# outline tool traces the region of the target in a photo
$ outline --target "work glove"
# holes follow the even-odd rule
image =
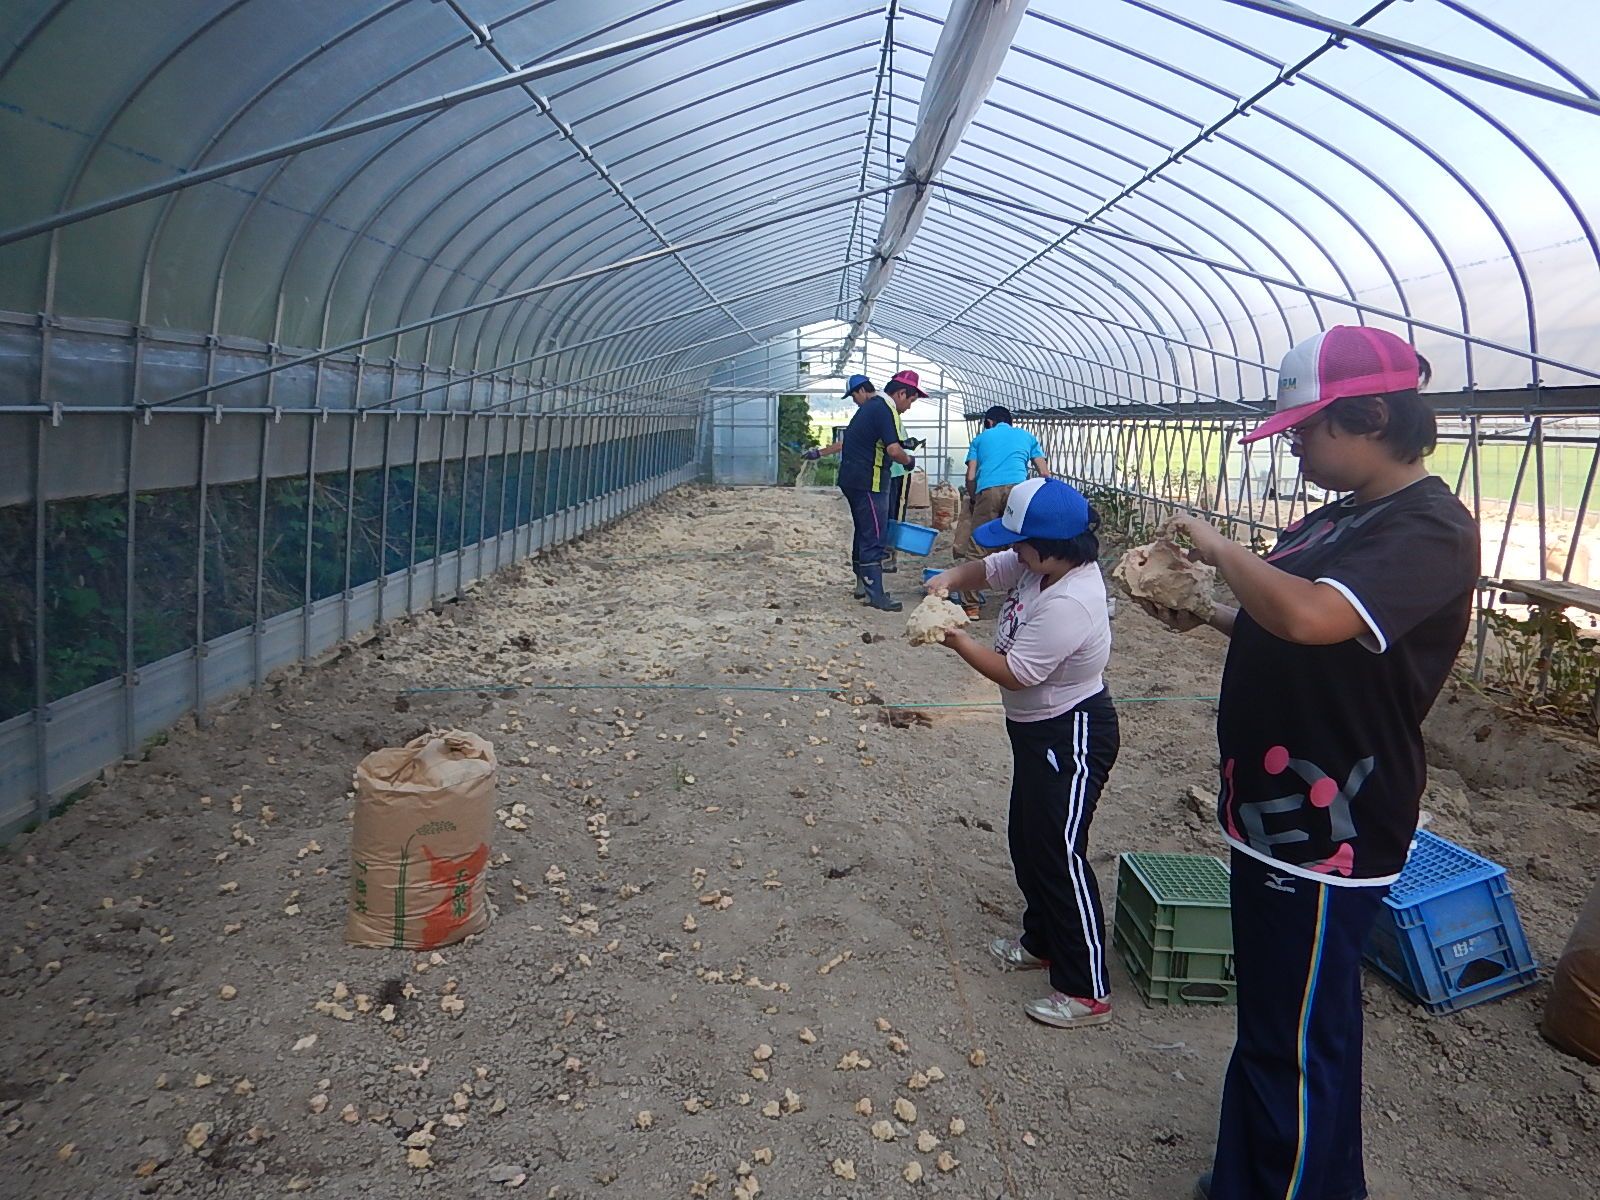
[[[815,461],[820,459],[821,455],[820,449],[816,448],[809,448],[802,453],[801,457],[808,461]]]
[[[907,471],[915,470],[916,465],[916,460],[915,456],[908,454],[906,466]]]
[[[901,443],[908,452],[920,450],[925,444],[925,439],[907,438]]]

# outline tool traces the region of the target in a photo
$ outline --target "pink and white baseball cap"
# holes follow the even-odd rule
[[[1336,325],[1294,346],[1281,361],[1274,415],[1240,439],[1247,444],[1283,432],[1306,422],[1338,399],[1359,396],[1375,396],[1419,388],[1420,368],[1415,348],[1393,334],[1373,327]]]

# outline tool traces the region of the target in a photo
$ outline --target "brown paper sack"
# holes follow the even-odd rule
[[[905,481],[906,495],[906,504],[908,508],[930,508],[930,493],[927,475],[923,468],[917,467],[908,473]]]
[[[485,898],[485,873],[492,835],[496,761],[491,743],[463,730],[420,735],[402,748],[385,748],[369,754],[357,767],[350,898],[345,940],[354,945],[424,950],[458,941],[487,927],[489,916]]]
[[[1596,883],[1556,966],[1541,1028],[1544,1037],[1563,1051],[1594,1063],[1600,1063],[1600,883]]]

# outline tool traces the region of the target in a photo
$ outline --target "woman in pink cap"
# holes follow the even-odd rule
[[[894,418],[897,430],[901,435],[901,445],[908,452],[920,451],[924,441],[905,436],[904,424],[901,418],[915,400],[925,398],[927,393],[920,388],[919,375],[913,370],[902,370],[894,375],[885,386],[884,391],[894,409]],[[892,520],[905,521],[908,491],[907,482],[911,470],[899,463],[890,463],[889,503],[888,510]],[[883,568],[888,573],[897,572],[897,552],[891,548]]]
[[[1437,442],[1434,414],[1417,389],[1431,374],[1427,363],[1403,339],[1369,327],[1336,326],[1292,348],[1280,367],[1275,414],[1242,440],[1284,435],[1307,481],[1342,496],[1281,531],[1273,551],[1261,557],[1194,516],[1176,520],[1197,558],[1216,566],[1240,602],[1237,609],[1219,608],[1209,623],[1230,637],[1218,713],[1221,785],[1217,816],[1232,850],[1231,883],[1237,990],[1237,1041],[1225,1080],[1213,1170],[1196,1185],[1201,1200],[1360,1200],[1367,1195],[1361,1148],[1361,951],[1388,887],[1405,867],[1426,776],[1421,724],[1443,686],[1467,633],[1479,571],[1480,534],[1467,509],[1422,463]],[[1179,614],[1150,609],[1180,631],[1199,623]]]

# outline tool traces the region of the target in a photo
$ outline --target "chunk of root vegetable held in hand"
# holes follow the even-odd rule
[[[1113,571],[1113,577],[1135,598],[1147,601],[1159,607],[1189,613],[1203,620],[1209,619],[1214,611],[1215,568],[1203,563],[1189,561],[1185,551],[1164,537],[1152,543],[1130,549],[1120,559]]]
[[[964,610],[947,599],[947,593],[941,592],[927,595],[910,616],[907,622],[907,634],[912,645],[942,643],[948,631],[969,624],[969,618]]]

